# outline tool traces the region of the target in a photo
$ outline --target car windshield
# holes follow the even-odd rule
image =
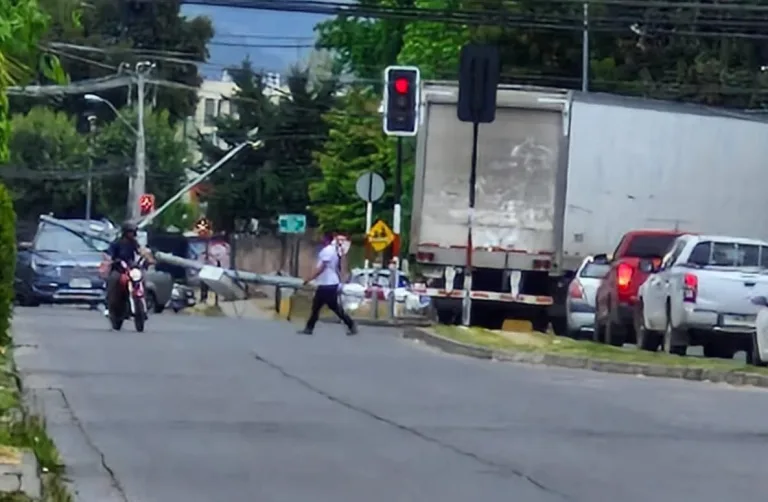
[[[691,263],[702,266],[735,267],[755,267],[768,268],[768,249],[762,245],[744,244],[740,244],[732,242],[721,242],[705,241],[697,244],[692,251],[688,261]]]
[[[71,254],[104,251],[108,248],[109,244],[107,242],[79,235],[59,226],[46,224],[42,226],[36,237],[34,248],[38,251],[53,251]]]
[[[579,277],[588,278],[603,278],[607,274],[610,269],[610,265],[601,263],[588,263],[582,270]]]

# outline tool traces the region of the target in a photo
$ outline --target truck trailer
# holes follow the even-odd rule
[[[483,325],[500,325],[505,318],[530,319],[538,330],[551,323],[557,332],[564,331],[564,306],[568,283],[585,256],[612,252],[625,232],[636,229],[665,229],[768,239],[768,227],[762,220],[768,213],[768,168],[768,121],[757,115],[701,106],[603,94],[501,85],[497,93],[497,111],[494,123],[480,125],[473,232],[472,319]],[[440,322],[455,322],[460,319],[467,251],[469,183],[473,125],[458,121],[456,111],[458,88],[456,83],[424,82],[422,91],[421,122],[417,140],[410,251],[424,278],[420,292],[430,297]]]

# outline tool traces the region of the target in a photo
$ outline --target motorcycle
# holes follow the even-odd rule
[[[144,269],[146,265],[146,260],[141,256],[132,266],[121,260],[117,263],[120,274],[120,287],[122,291],[126,293],[127,298],[122,308],[118,308],[110,307],[108,313],[112,326],[113,330],[120,330],[124,321],[133,316],[135,328],[137,332],[143,332],[148,315],[145,293],[144,276]]]

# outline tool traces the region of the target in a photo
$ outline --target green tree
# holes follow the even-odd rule
[[[78,207],[85,208],[85,177],[90,161],[87,138],[77,132],[74,120],[64,113],[41,107],[35,107],[27,115],[14,115],[11,122],[10,159],[9,165],[0,167],[0,174],[5,174],[14,200],[17,214],[21,219],[36,218],[40,211],[69,212]]]
[[[9,331],[14,297],[14,279],[16,260],[15,213],[10,195],[4,186],[0,183],[0,344],[4,347],[11,343]]]
[[[127,178],[134,166],[136,134],[121,121],[116,120],[101,127],[97,127],[92,139],[92,157],[99,160],[104,167],[95,171],[111,175],[97,178],[94,201],[96,209],[116,219],[124,218],[127,198]],[[189,154],[187,144],[180,136],[171,121],[169,112],[164,110],[145,113],[146,154],[147,162],[147,192],[155,195],[156,203],[161,204],[177,192],[187,180],[186,175],[189,164]],[[129,123],[136,123],[136,111],[128,109],[120,112]]]
[[[5,91],[8,86],[27,82],[39,73],[56,82],[63,83],[67,78],[56,57],[41,53],[38,43],[48,28],[50,17],[40,10],[37,0],[0,0],[0,163],[8,158],[7,146],[10,139],[9,101]]]
[[[124,62],[133,66],[136,62],[150,60],[158,65],[153,72],[154,78],[174,81],[189,86],[198,87],[202,80],[196,63],[208,59],[207,45],[214,33],[210,19],[206,17],[185,17],[180,14],[181,0],[164,0],[160,2],[137,2],[140,10],[132,10],[129,3],[110,0],[91,0],[77,19],[77,29],[73,28],[71,16],[67,16],[68,7],[81,0],[40,0],[43,7],[53,20],[51,28],[44,38],[44,42],[66,42],[70,47],[56,47],[49,50],[61,55],[62,65],[73,81],[113,75]],[[155,100],[157,108],[169,111],[171,121],[178,122],[193,114],[197,104],[197,92],[188,89],[150,86],[148,90]],[[102,96],[119,106],[129,101],[128,92],[136,99],[136,87],[129,89],[123,88],[102,92]],[[82,113],[88,106],[78,97],[64,99],[60,104],[72,113]],[[28,104],[28,100],[14,100],[14,109],[23,110]],[[103,120],[114,120],[110,112],[102,107],[99,113]],[[75,49],[75,45],[91,47],[85,50]]]
[[[375,93],[369,90],[351,90],[344,97],[340,106],[345,112],[332,111],[325,115],[330,128],[329,138],[315,154],[316,160],[321,173],[321,178],[312,182],[309,188],[312,212],[316,215],[320,228],[327,230],[336,230],[359,236],[365,233],[365,204],[357,197],[355,187],[357,179],[362,173],[370,170],[381,174],[387,185],[385,196],[374,205],[376,217],[391,222],[393,203],[392,190],[395,173],[395,140],[382,134],[380,117],[378,111],[379,101]],[[410,220],[411,192],[413,177],[413,160],[408,149],[404,158],[402,216],[405,228]],[[403,240],[407,239],[407,232],[403,232]]]
[[[322,116],[333,106],[336,87],[333,79],[313,81],[305,69],[294,69],[288,78],[288,91],[275,90],[267,91],[260,75],[246,59],[240,68],[229,70],[238,89],[231,101],[237,104],[238,116],[221,118],[217,124],[216,144],[209,138],[201,138],[201,151],[209,164],[218,161],[229,149],[245,140],[248,132],[258,127],[259,148],[244,151],[211,177],[212,192],[208,197],[208,214],[217,229],[234,230],[236,221],[257,218],[267,227],[273,226],[279,213],[305,213],[308,205],[307,183],[319,174],[313,166],[312,152],[320,146],[327,136],[328,127]]]

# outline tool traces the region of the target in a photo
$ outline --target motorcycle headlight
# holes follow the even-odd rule
[[[134,281],[139,281],[142,277],[142,272],[138,269],[134,269],[130,270],[129,275],[130,279]]]

